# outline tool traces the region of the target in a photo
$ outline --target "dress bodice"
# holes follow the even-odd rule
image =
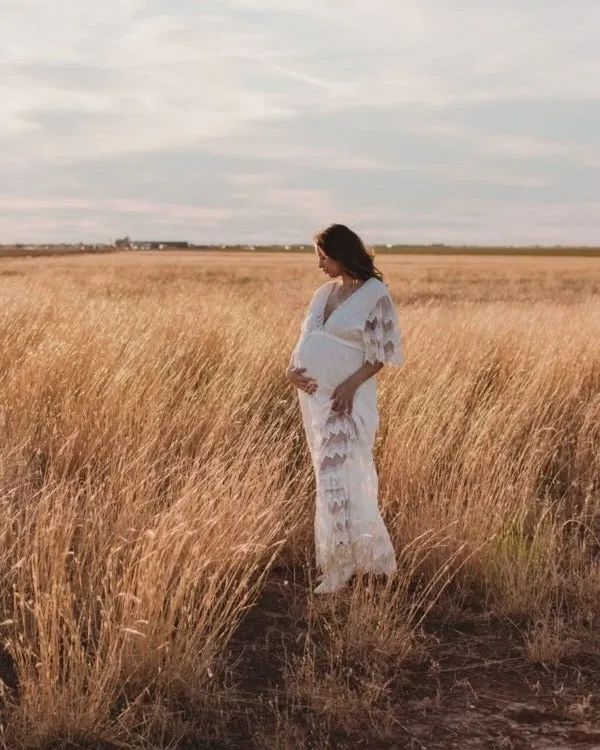
[[[336,282],[332,281],[326,283],[315,292],[302,325],[298,349],[307,337],[317,332],[340,343],[364,351],[365,361],[378,362],[402,365],[402,349],[397,314],[385,283],[374,277],[369,279],[332,311],[326,321],[324,318],[325,308],[332,290]]]

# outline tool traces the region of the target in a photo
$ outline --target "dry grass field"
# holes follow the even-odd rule
[[[382,256],[378,259],[400,311],[407,363],[378,377],[381,425],[376,446],[382,509],[399,557],[400,574],[389,581],[360,579],[335,597],[313,598],[313,482],[296,400],[283,375],[305,306],[321,278],[310,254],[128,253],[0,260],[0,678],[0,748],[249,748],[288,750],[307,748],[588,748],[599,745],[600,623],[600,259]]]

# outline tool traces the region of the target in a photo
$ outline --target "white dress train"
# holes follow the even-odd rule
[[[325,307],[335,282],[328,282],[317,290],[309,306],[292,359],[294,366],[306,368],[306,375],[315,378],[319,387],[313,395],[298,391],[303,422],[316,479],[315,545],[317,563],[332,591],[356,572],[390,574],[396,570],[396,559],[389,535],[378,508],[378,478],[372,455],[374,441],[379,422],[376,398],[376,380],[373,376],[357,389],[351,415],[338,415],[331,409],[331,397],[335,388],[366,362],[403,365],[403,353],[397,312],[386,286],[376,278],[370,278],[324,320]]]

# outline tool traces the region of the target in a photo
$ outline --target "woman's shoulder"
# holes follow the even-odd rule
[[[318,308],[328,296],[331,285],[335,282],[329,281],[324,284],[316,289],[313,294],[308,305],[308,315],[317,307]]]
[[[331,289],[330,288],[338,283],[335,279],[330,279],[327,281],[317,289],[317,292],[320,291],[327,289]]]
[[[316,289],[313,295],[313,299],[315,299],[329,291],[336,282],[333,280],[329,280],[322,285]]]
[[[387,284],[383,281],[374,276],[369,279],[369,284],[371,288],[371,291],[376,298],[378,298],[385,295],[389,295],[389,290]]]

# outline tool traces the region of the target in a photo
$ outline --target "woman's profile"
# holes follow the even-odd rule
[[[360,238],[345,225],[334,224],[315,235],[314,242],[319,268],[331,279],[316,291],[308,308],[286,375],[298,391],[302,418],[316,479],[315,543],[317,564],[321,571],[320,582],[314,593],[331,593],[344,587],[354,573],[390,574],[396,570],[395,553],[378,507],[378,479],[372,453],[379,418],[377,408],[375,375],[386,363],[400,366],[403,362],[402,345],[396,309],[379,272]]]

